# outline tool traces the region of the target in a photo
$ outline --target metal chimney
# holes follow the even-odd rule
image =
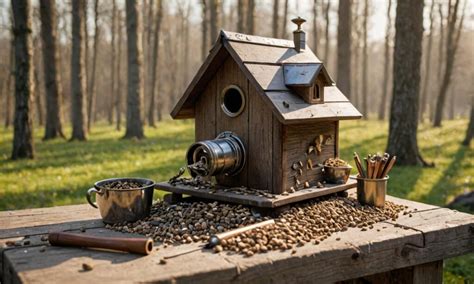
[[[306,36],[305,32],[301,29],[301,25],[306,22],[306,20],[300,17],[292,19],[292,22],[297,25],[297,28],[293,33],[294,47],[297,52],[300,52],[305,50]]]

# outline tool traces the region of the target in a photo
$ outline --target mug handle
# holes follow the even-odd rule
[[[96,188],[90,188],[87,192],[86,196],[87,198],[88,203],[93,207],[96,208],[98,208],[96,204],[93,202],[92,202],[91,198],[91,194],[93,193],[100,194],[100,190],[99,192]]]

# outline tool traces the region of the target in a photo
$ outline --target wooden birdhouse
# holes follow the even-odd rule
[[[205,186],[161,183],[157,187],[179,194],[185,194],[258,206],[273,207],[346,189],[355,185],[353,181],[340,185],[323,184],[321,162],[339,155],[339,120],[360,119],[361,114],[338,89],[329,75],[324,65],[305,44],[305,33],[300,27],[305,20],[298,18],[293,20],[298,26],[293,41],[222,31],[202,66],[170,114],[175,119],[195,118],[195,131],[196,143],[190,147],[186,156],[187,162],[193,176],[201,176],[205,179],[213,178],[215,185],[213,189]],[[242,194],[235,189],[245,189]]]

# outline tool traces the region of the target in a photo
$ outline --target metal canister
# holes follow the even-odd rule
[[[389,177],[387,175],[385,178],[377,179],[369,179],[365,178],[357,177],[357,198],[360,203],[364,205],[369,205],[379,207],[383,207],[385,203],[385,199],[387,188],[388,181]]]
[[[244,144],[238,136],[231,132],[226,131],[220,134],[213,140],[200,141],[191,145],[188,150],[186,156],[186,160],[189,172],[193,177],[197,175],[208,177],[223,174],[232,176],[238,174],[244,167],[246,160],[246,154]]]

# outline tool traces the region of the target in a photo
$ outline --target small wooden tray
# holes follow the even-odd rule
[[[325,188],[310,187],[312,188],[303,189],[287,195],[276,194],[274,198],[252,195],[247,195],[237,194],[233,192],[226,192],[222,190],[227,187],[219,186],[214,189],[197,189],[193,186],[187,185],[172,185],[167,182],[161,182],[156,184],[155,188],[166,191],[178,194],[185,194],[201,198],[228,202],[259,207],[270,208],[274,208],[293,203],[330,194],[347,190],[348,189],[356,187],[356,180],[352,179],[349,179],[346,184],[325,184]]]

